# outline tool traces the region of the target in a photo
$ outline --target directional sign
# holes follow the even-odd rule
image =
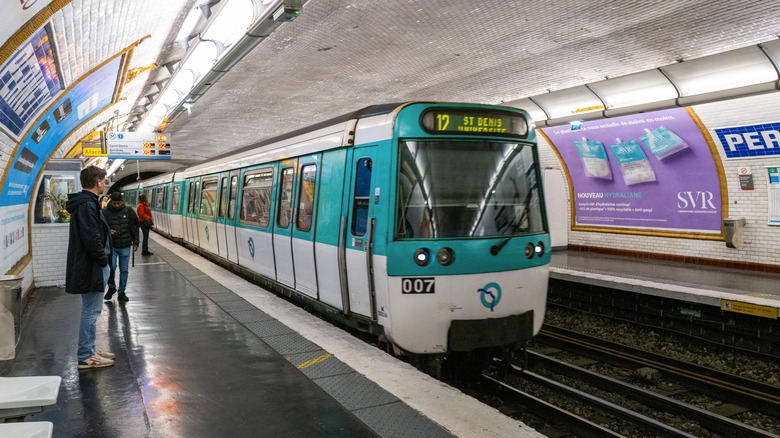
[[[157,133],[119,132],[106,132],[101,135],[101,138],[105,143],[109,158],[116,159],[160,159],[171,160],[170,136]]]

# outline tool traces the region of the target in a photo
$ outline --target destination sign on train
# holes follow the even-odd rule
[[[106,132],[101,134],[101,138],[105,143],[109,158],[120,159],[156,159],[171,160],[171,141],[170,136],[164,134],[156,133],[122,132]]]
[[[432,133],[451,133],[483,135],[493,133],[502,135],[525,136],[528,132],[528,124],[523,116],[506,112],[479,111],[479,109],[472,111],[455,110],[451,111],[443,109],[433,109],[425,113],[422,118],[423,128]]]

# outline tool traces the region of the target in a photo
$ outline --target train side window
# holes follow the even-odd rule
[[[245,173],[242,191],[242,204],[239,219],[242,224],[252,225],[265,228],[270,224],[270,215],[272,195],[273,177],[273,169],[264,169],[257,171]],[[234,175],[230,190],[235,191],[236,182],[236,178]],[[235,206],[235,192],[231,196],[231,205]],[[235,210],[232,206],[230,211]]]
[[[164,201],[164,188],[159,186],[156,190],[155,197],[155,204],[154,204],[156,209],[161,210],[163,209]]]
[[[208,179],[203,179],[202,185],[200,203],[200,211],[199,213],[201,218],[208,218],[213,219],[215,210],[218,183],[216,178],[212,178]]]
[[[179,208],[180,196],[180,185],[176,183],[174,183],[172,190],[172,201],[171,212],[174,213],[178,213]]]
[[[220,196],[219,208],[218,215],[219,218],[224,218],[225,215],[225,211],[227,207],[227,177],[222,177],[222,188]]]
[[[280,228],[288,228],[291,219],[294,170],[294,167],[287,167],[282,169],[282,173],[278,206],[277,226]]]
[[[316,164],[307,164],[302,167],[299,197],[299,208],[297,212],[296,225],[297,229],[301,231],[308,231],[311,229],[314,205],[314,195],[316,186],[317,168]]]
[[[187,211],[188,215],[193,213],[196,188],[196,183],[194,182],[190,182],[189,191],[188,202]]]
[[[228,211],[228,220],[234,220],[236,202],[237,190],[237,176],[233,176],[231,179],[230,192]]]
[[[367,228],[370,196],[372,165],[372,160],[367,157],[359,159],[356,166],[354,194],[353,201],[353,215],[351,227],[353,236],[361,236],[365,235]]]
[[[163,195],[163,207],[162,205],[163,210],[168,210],[169,189],[169,188],[166,184],[166,186],[164,186]]]

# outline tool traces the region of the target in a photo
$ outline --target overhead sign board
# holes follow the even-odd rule
[[[108,158],[117,159],[171,159],[171,147],[170,136],[158,133],[118,132],[105,132],[101,136],[105,143]]]

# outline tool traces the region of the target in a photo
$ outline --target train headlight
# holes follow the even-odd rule
[[[454,261],[454,253],[452,249],[446,247],[440,249],[437,253],[437,260],[442,266],[446,266],[451,265]]]
[[[525,250],[525,255],[528,259],[532,259],[534,257],[535,253],[535,245],[530,242],[526,245]]]
[[[430,261],[430,253],[428,249],[424,248],[419,248],[421,249],[416,250],[414,254],[414,260],[417,265],[422,266],[427,266]]]
[[[536,254],[540,257],[544,254],[545,247],[544,246],[543,242],[539,241],[536,246],[535,249]]]

